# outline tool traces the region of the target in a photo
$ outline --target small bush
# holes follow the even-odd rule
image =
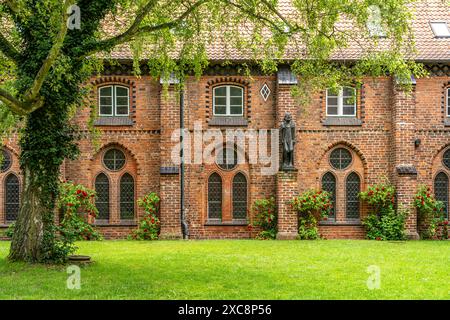
[[[254,218],[253,225],[250,225],[249,228],[251,230],[253,226],[261,228],[261,231],[257,234],[256,239],[275,239],[277,231],[277,218],[275,200],[272,196],[271,198],[267,199],[260,199],[255,201],[252,207],[252,210]]]
[[[407,215],[406,211],[395,210],[395,188],[389,183],[382,183],[367,187],[366,191],[360,193],[358,196],[369,204],[371,211],[367,217],[363,219],[362,223],[366,230],[366,238],[373,240],[406,240],[405,223]]]
[[[134,240],[157,240],[159,236],[160,230],[160,221],[157,215],[158,211],[158,206],[160,199],[156,193],[150,193],[142,198],[138,199],[138,205],[144,209],[144,215],[142,219],[139,223],[138,229],[134,230],[132,234],[127,238]]]
[[[318,221],[328,219],[332,206],[330,195],[328,192],[311,189],[306,191],[291,201],[291,205],[298,215],[299,223],[298,238],[301,240],[310,240],[319,239],[320,237],[317,225]]]

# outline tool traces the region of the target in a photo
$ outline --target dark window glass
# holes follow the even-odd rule
[[[434,186],[434,190],[436,199],[443,202],[444,204],[444,208],[447,218],[449,215],[448,216],[449,188],[449,180],[447,175],[443,172],[441,172],[435,177]]]
[[[12,161],[10,153],[5,150],[2,150],[3,157],[3,161],[1,163],[1,172],[6,172],[11,167],[12,163]]]
[[[346,186],[346,219],[359,219],[360,215],[360,202],[358,196],[360,189],[360,179],[357,174],[353,172],[347,177]]]
[[[449,149],[445,151],[443,157],[443,162],[445,166],[449,169],[450,169],[450,149]]]
[[[343,148],[338,148],[334,150],[333,150],[330,155],[330,162],[332,166],[336,169],[342,170],[345,169],[351,164],[352,158],[351,154],[347,149]]]
[[[230,170],[236,167],[236,166],[238,162],[238,158],[237,149],[226,148],[224,149],[220,149],[218,152],[217,160],[216,160],[219,167],[225,170]]]
[[[109,149],[105,154],[103,160],[105,166],[110,170],[117,171],[121,169],[122,169],[125,164],[125,154],[121,151],[117,149]]]
[[[322,177],[322,190],[330,193],[330,195],[332,203],[332,208],[330,212],[330,217],[334,218],[335,216],[336,193],[336,179],[335,177],[332,173],[328,172]]]
[[[110,211],[109,207],[109,179],[104,173],[100,173],[97,177],[95,183],[95,190],[97,194],[96,205],[99,212],[97,218],[100,220],[109,220]]]
[[[221,177],[217,173],[213,173],[209,178],[208,183],[208,218],[213,219],[221,219],[222,215],[222,181]]]
[[[20,191],[19,180],[17,176],[13,174],[9,174],[5,180],[5,210],[7,223],[8,222],[16,221],[17,219],[20,207]]]
[[[234,176],[233,182],[233,219],[245,219],[247,216],[247,180],[243,173],[239,173]]]
[[[126,173],[122,177],[120,181],[120,215],[121,219],[134,219],[135,212],[135,202],[134,179],[130,174]]]

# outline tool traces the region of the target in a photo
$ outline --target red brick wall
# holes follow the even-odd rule
[[[338,223],[320,226],[320,232],[327,238],[362,238],[364,234],[362,227],[345,222],[345,176],[353,170],[360,175],[363,189],[388,177],[398,186],[399,203],[408,203],[415,192],[417,182],[432,185],[434,175],[442,169],[450,173],[442,164],[442,153],[450,143],[450,127],[444,126],[444,88],[450,84],[450,76],[434,76],[418,80],[413,96],[407,96],[395,89],[392,78],[365,79],[363,86],[358,92],[358,117],[363,121],[361,126],[326,126],[322,123],[326,116],[325,92],[316,93],[308,105],[300,104],[291,94],[289,85],[278,85],[276,76],[254,76],[250,78],[238,76],[208,76],[189,79],[186,86],[185,124],[192,134],[195,121],[199,120],[204,130],[212,128],[209,123],[212,116],[212,90],[215,85],[227,83],[237,84],[244,88],[245,116],[249,123],[244,129],[263,129],[278,128],[285,111],[291,112],[296,123],[297,135],[295,162],[297,173],[295,185],[287,184],[288,190],[281,188],[276,175],[264,176],[260,173],[261,165],[248,164],[229,173],[226,179],[231,179],[239,170],[248,177],[248,221],[252,221],[251,203],[260,198],[279,195],[278,204],[292,196],[309,188],[319,188],[322,175],[329,170],[336,174],[338,187],[336,210]],[[162,199],[161,206],[162,234],[168,237],[181,236],[179,175],[160,175],[160,166],[173,166],[170,157],[171,149],[174,144],[170,139],[173,130],[179,127],[179,102],[173,85],[165,93],[158,82],[147,76],[138,78],[131,76],[106,76],[92,79],[92,99],[85,105],[97,105],[97,87],[106,84],[121,84],[130,87],[131,118],[134,122],[134,126],[120,126],[98,127],[101,136],[95,141],[87,137],[79,142],[81,153],[79,160],[66,162],[62,170],[67,179],[93,187],[95,175],[101,172],[107,173],[111,180],[111,225],[98,227],[109,238],[124,238],[134,226],[121,225],[118,213],[118,179],[126,171],[132,173],[136,183],[136,198],[153,191],[158,193]],[[235,225],[207,225],[207,178],[213,172],[222,172],[216,165],[195,164],[186,166],[185,190],[186,212],[191,238],[250,238],[246,223]],[[126,167],[117,173],[106,170],[101,161],[103,152],[112,145],[124,151],[127,158]],[[329,152],[339,145],[351,151],[353,159],[351,167],[341,172],[332,169],[328,161]],[[79,111],[74,120],[85,134],[89,136],[89,129],[86,124],[89,117],[89,107]],[[397,176],[395,167],[400,164],[413,165],[417,170],[417,177]],[[281,217],[281,230],[297,231],[296,220],[286,219],[282,208]],[[260,89],[266,83],[272,92],[266,102],[261,96]],[[3,202],[3,187],[0,187],[0,226],[4,223]],[[407,225],[410,233],[414,233],[416,221],[413,210]],[[13,139],[4,143],[17,152],[17,142]],[[413,146],[415,138],[422,140],[418,147]],[[17,159],[13,163],[13,170],[18,172]],[[143,211],[137,210],[136,222]],[[363,207],[362,218],[368,213]]]

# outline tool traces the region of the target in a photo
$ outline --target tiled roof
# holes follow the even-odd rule
[[[445,21],[450,27],[450,6],[447,0],[419,0],[411,4],[414,18],[411,23],[415,39],[417,52],[414,57],[416,60],[434,62],[450,62],[450,38],[436,38],[430,26],[430,21]],[[214,40],[210,42],[207,48],[207,55],[210,60],[248,60],[252,57],[251,53],[244,50],[238,50],[234,48],[227,47],[221,37],[222,32],[219,29],[215,34]],[[360,44],[365,42],[362,37],[357,45],[356,41],[350,44],[345,48],[340,48],[334,53],[332,58],[338,60],[347,60],[358,59],[364,51]],[[131,51],[129,45],[123,45],[116,48],[111,54],[111,58],[118,59],[132,59]],[[301,50],[298,46],[291,45],[287,48],[283,59],[290,60],[298,58]],[[291,5],[291,0],[279,0],[279,11],[284,14],[294,14]],[[116,25],[110,25],[104,30],[108,34],[116,34],[125,28],[127,23],[121,24],[116,20]],[[339,29],[349,29],[353,26],[348,22],[343,21],[339,25]],[[380,39],[379,45],[380,49],[389,45],[388,39]],[[142,58],[148,58],[150,54],[147,55],[143,54]],[[245,35],[245,29],[241,32]]]

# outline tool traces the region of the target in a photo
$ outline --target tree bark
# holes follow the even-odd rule
[[[47,210],[40,200],[42,198],[41,189],[38,185],[36,179],[36,174],[31,171],[26,165],[23,171],[23,186],[20,209],[13,236],[10,250],[9,259],[13,261],[20,261],[37,262],[41,261],[43,250],[44,221],[43,217]]]

